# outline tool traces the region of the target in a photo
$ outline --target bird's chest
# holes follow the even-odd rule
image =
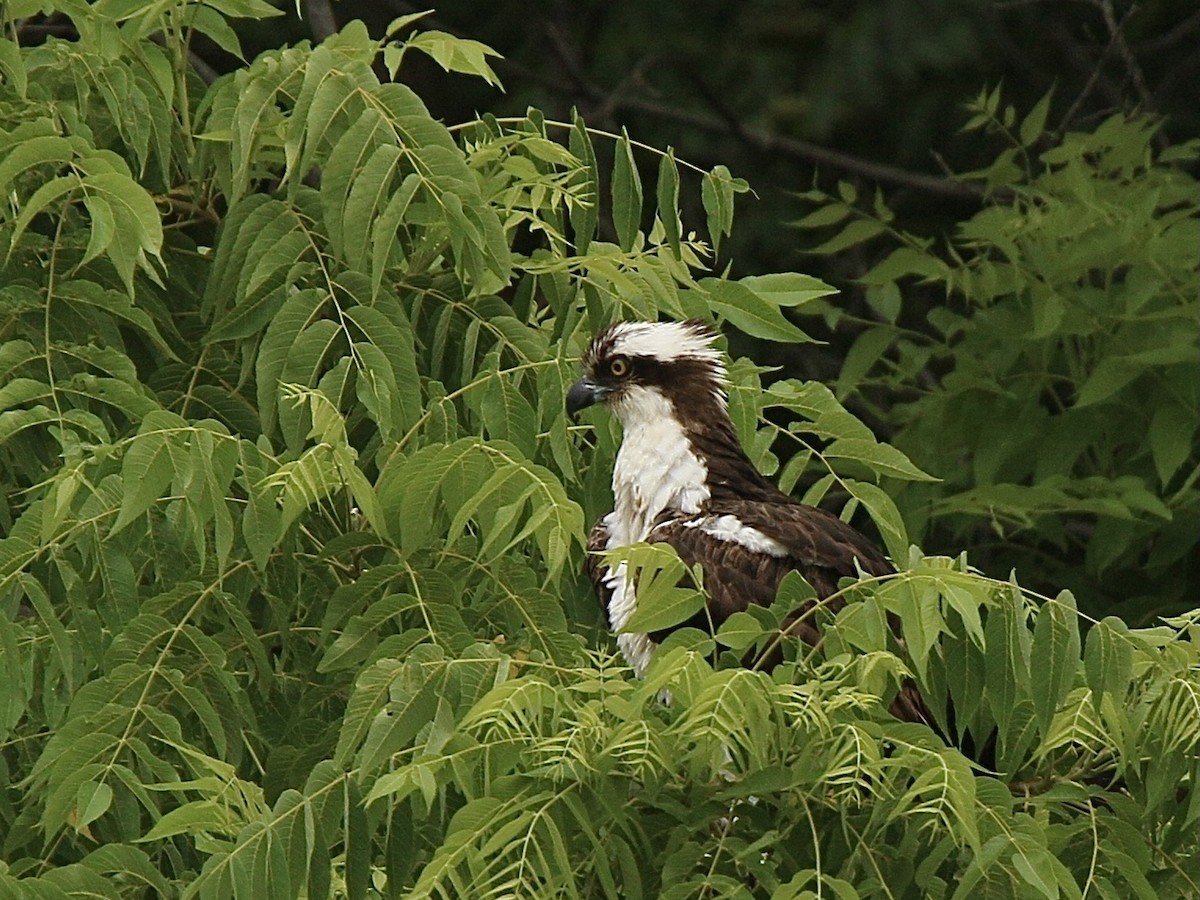
[[[616,461],[613,478],[614,510],[606,519],[608,530],[607,549],[613,549],[646,540],[658,516],[667,509],[687,514],[696,513],[710,494],[705,484],[707,468],[695,454],[681,428],[671,419],[627,429]],[[620,632],[636,607],[635,587],[626,577],[625,564],[621,563],[607,574],[606,580],[610,593],[608,609],[610,622],[614,631]],[[618,633],[617,642],[623,654],[640,677],[644,673],[655,646],[648,635],[640,633]]]
[[[646,540],[655,520],[663,510],[672,509],[685,513],[696,513],[709,494],[705,484],[708,469],[695,453],[679,424],[669,419],[626,430],[613,472],[614,514],[608,542],[609,549]]]

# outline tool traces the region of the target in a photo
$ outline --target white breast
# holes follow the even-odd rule
[[[638,387],[630,390],[615,409],[624,427],[623,441],[617,456],[613,474],[614,514],[609,542],[610,548],[645,540],[656,517],[666,508],[688,513],[695,513],[710,494],[706,486],[707,467],[693,451],[686,434],[676,418],[671,403],[657,391]]]
[[[605,519],[608,530],[607,550],[646,540],[657,517],[666,509],[677,510],[685,514],[696,513],[710,494],[706,486],[707,467],[695,453],[668,400],[656,390],[634,387],[613,407],[624,428],[623,442],[617,456],[613,476],[614,510]],[[611,627],[618,633],[637,606],[633,588],[626,578],[624,563],[606,575],[606,584],[612,592],[608,608]],[[618,646],[639,677],[644,674],[656,644],[645,633],[630,633],[617,635]]]

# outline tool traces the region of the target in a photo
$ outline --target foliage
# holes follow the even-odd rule
[[[839,382],[839,396],[861,398],[890,429],[893,442],[942,482],[912,486],[898,495],[908,521],[919,536],[928,527],[931,542],[988,544],[987,530],[1003,544],[988,555],[996,568],[1012,567],[1047,584],[1071,584],[1096,614],[1116,613],[1136,623],[1194,606],[1200,581],[1195,552],[1200,528],[1200,264],[1200,182],[1179,164],[1196,162],[1200,144],[1153,150],[1156,122],[1112,116],[1090,132],[1068,134],[1060,143],[1043,142],[1049,95],[1020,121],[997,89],[983,92],[970,107],[969,130],[988,130],[1007,144],[990,166],[969,176],[985,179],[996,200],[963,222],[947,245],[892,228],[886,206],[863,210],[852,198],[811,194],[823,204],[800,225],[834,230],[819,249],[830,253],[877,237],[886,247],[861,279],[876,320],[865,325],[847,355]]]
[[[661,153],[650,218],[629,138],[618,136],[606,191],[585,124],[484,118],[450,129],[433,119],[409,87],[379,80],[372,64],[408,65],[398,46],[353,23],[323,43],[269,51],[207,88],[190,70],[186,47],[200,33],[237,52],[226,16],[269,16],[259,1],[61,4],[79,35],[26,48],[0,39],[0,243],[4,248],[0,458],[5,488],[0,559],[1,886],[6,897],[773,896],[912,894],[1179,896],[1197,892],[1200,628],[1194,616],[1139,631],[1107,618],[1082,637],[1070,593],[1039,604],[1014,584],[989,581],[959,561],[910,553],[903,522],[879,480],[929,478],[900,452],[878,442],[823,386],[784,380],[763,391],[755,365],[736,360],[730,408],[754,459],[791,490],[806,474],[806,499],[868,510],[903,572],[844,588],[850,603],[835,617],[817,611],[828,638],[768,675],[736,664],[751,643],[773,641],[781,618],[811,595],[800,580],[788,581],[774,608],[734,617],[716,636],[679,632],[640,683],[615,661],[601,615],[579,575],[586,522],[605,508],[617,435],[611,423],[568,425],[561,403],[585,337],[613,317],[718,316],[753,336],[796,344],[805,337],[783,314],[830,291],[795,273],[735,280],[702,276],[744,186],[722,167],[698,173]],[[485,48],[428,32],[400,46],[432,54],[447,69],[493,79]],[[889,718],[887,701],[909,674],[931,699],[944,734]],[[682,226],[676,203],[698,176],[707,237]],[[957,748],[996,730],[993,771],[974,764]],[[885,626],[890,615],[904,624],[903,647]],[[4,15],[32,15],[35,4],[14,2]]]
[[[769,0],[684,5],[625,0],[576,0],[568,6],[541,7],[533,18],[519,0],[445,0],[438,4],[438,25],[503,49],[506,96],[428,81],[421,94],[433,111],[456,121],[481,108],[519,112],[530,104],[560,117],[577,105],[591,124],[617,131],[623,124],[647,144],[673,144],[684,159],[720,160],[743,175],[752,173],[757,199],[743,210],[729,247],[740,271],[758,273],[796,265],[798,243],[778,222],[795,214],[788,191],[817,177],[828,190],[841,177],[863,188],[882,182],[899,221],[928,232],[947,229],[978,205],[975,185],[942,177],[948,168],[959,172],[983,165],[989,151],[979,142],[954,138],[964,97],[982,83],[1003,83],[1008,100],[1028,109],[1053,83],[1059,100],[1049,123],[1053,132],[1083,127],[1115,111],[1147,113],[1167,119],[1162,140],[1180,141],[1200,134],[1200,114],[1188,76],[1200,67],[1200,23],[1194,0],[1043,0],[1035,3],[1000,0],[812,0],[801,5]],[[832,278],[844,277],[857,254],[803,262]],[[334,9],[346,18],[379,16],[375,0],[339,0]],[[310,24],[294,19],[294,34],[309,34]],[[759,347],[754,356],[765,359],[771,348]]]

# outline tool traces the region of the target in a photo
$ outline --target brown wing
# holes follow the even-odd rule
[[[859,532],[823,510],[795,503],[731,502],[704,511],[708,516],[732,515],[743,525],[773,540],[786,549],[786,555],[778,556],[755,550],[733,540],[723,540],[686,523],[696,517],[676,517],[659,523],[650,539],[670,543],[688,566],[699,563],[704,570],[706,590],[710,598],[706,619],[716,628],[733,613],[747,608],[751,603],[766,606],[774,601],[780,583],[788,572],[796,570],[810,583],[821,600],[836,592],[840,578],[857,575],[860,569],[870,575],[883,575],[895,571],[880,551]],[[815,641],[816,633],[800,626],[806,640]]]
[[[858,531],[822,509],[795,503],[768,503],[731,500],[705,512],[711,515],[733,515],[743,524],[778,542],[788,551],[786,556],[775,556],[753,550],[734,541],[724,540],[683,523],[696,517],[683,517],[661,522],[649,540],[670,543],[685,563],[701,565],[709,598],[707,609],[685,624],[705,630],[718,628],[732,613],[746,609],[752,603],[767,606],[774,601],[780,583],[789,571],[799,571],[821,600],[836,592],[839,579],[864,573],[881,577],[896,571],[879,549]],[[891,705],[892,714],[905,721],[933,723],[933,717],[913,684],[905,683]],[[815,646],[821,634],[809,615],[812,603],[790,614],[788,632]],[[783,659],[781,649],[756,664],[771,669]],[[834,613],[845,605],[840,598],[827,606]],[[899,622],[892,621],[893,630],[899,633]],[[665,635],[652,636],[660,642]]]
[[[732,613],[746,609],[751,602],[768,607],[774,600],[785,574],[797,569],[822,599],[835,592],[840,578],[857,575],[859,569],[871,575],[887,575],[895,570],[879,550],[855,529],[825,511],[796,503],[770,504],[734,501],[721,504],[719,509],[706,510],[707,515],[735,515],[739,520],[788,548],[788,555],[781,557],[755,552],[736,542],[722,540],[683,523],[696,517],[666,514],[653,531],[648,541],[669,543],[689,567],[699,562],[704,572],[705,588],[709,598],[707,609],[677,627],[691,626],[705,631],[716,630]],[[607,548],[608,530],[605,518],[598,519],[590,532],[584,569],[606,611],[612,593],[604,579],[607,570],[596,553]],[[891,713],[901,720],[933,723],[932,717],[914,686],[907,683],[891,704]],[[788,632],[815,646],[821,635],[807,615],[810,604],[792,614]],[[771,669],[783,659],[780,649],[759,664]],[[658,643],[667,635],[663,632],[650,635]],[[829,607],[835,612],[845,604],[840,600]]]
[[[750,604],[769,606],[775,599],[779,585],[786,574],[796,568],[794,560],[753,551],[737,543],[716,538],[695,527],[686,526],[677,520],[656,528],[650,541],[669,543],[689,567],[699,562],[704,574],[704,586],[708,599],[706,608],[678,627],[694,627],[704,631],[714,632],[734,613],[745,610]],[[805,618],[795,630],[806,642],[815,643],[819,636]],[[661,643],[666,634],[654,634],[653,638]],[[795,613],[798,620],[802,614],[802,610]]]
[[[851,526],[822,509],[794,502],[765,504],[746,501],[729,501],[711,511],[715,514],[732,514],[746,525],[759,531],[786,547],[795,566],[823,597],[834,591],[840,578],[857,574],[859,568],[868,574],[880,576],[893,573],[895,569],[876,545]]]

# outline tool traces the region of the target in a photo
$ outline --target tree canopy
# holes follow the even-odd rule
[[[967,180],[979,203],[946,242],[932,239],[853,182],[817,184],[791,241],[873,260],[850,300],[807,271],[742,272],[725,264],[750,185],[720,160],[699,164],[659,142],[571,111],[435,117],[405,73],[427,64],[490,86],[500,81],[494,50],[416,13],[266,48],[219,74],[195,50],[210,42],[236,59],[278,12],[262,0],[9,1],[0,12],[0,473],[0,894],[17,897],[427,897],[1194,896],[1200,892],[1200,616],[1193,601],[1199,496],[1195,142],[1161,144],[1159,123],[1119,113],[1062,134],[1047,126],[1049,99],[1017,110],[996,87],[978,94],[965,124],[1000,147]],[[730,336],[731,412],[751,459],[790,492],[877,530],[899,572],[841,586],[842,610],[815,609],[820,646],[784,646],[785,662],[769,674],[741,665],[813,591],[790,576],[773,606],[734,616],[716,633],[676,631],[639,682],[622,663],[581,569],[587,524],[611,506],[608,483],[619,432],[602,416],[571,424],[562,403],[587,337],[614,318],[712,320]],[[686,621],[696,602],[677,559],[636,546],[644,628]],[[828,384],[752,362],[797,355],[849,327],[853,342]],[[895,721],[887,706],[908,678],[929,698],[937,728]]]

